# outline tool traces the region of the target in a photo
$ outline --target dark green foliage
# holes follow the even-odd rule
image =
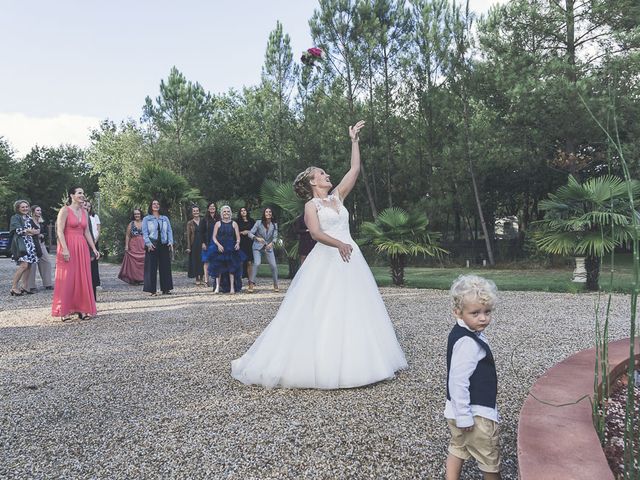
[[[73,186],[79,186],[83,188],[87,196],[91,197],[98,189],[98,178],[87,161],[85,151],[75,146],[63,146],[56,148],[48,148],[36,146],[27,154],[23,160],[17,163],[17,169],[21,177],[21,181],[15,190],[17,195],[29,200],[33,204],[39,204],[42,208],[46,221],[54,221],[61,205],[67,196],[67,190]]]

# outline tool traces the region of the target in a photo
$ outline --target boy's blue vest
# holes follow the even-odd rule
[[[495,366],[494,358],[488,344],[482,340],[473,332],[456,324],[451,331],[448,338],[447,351],[447,399],[451,400],[449,389],[449,374],[453,349],[456,342],[465,336],[472,338],[475,341],[485,350],[486,354],[484,358],[479,361],[474,372],[471,376],[469,389],[470,393],[470,404],[484,406],[490,408],[496,408],[497,388],[497,376]]]

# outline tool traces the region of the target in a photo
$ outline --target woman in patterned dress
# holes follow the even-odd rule
[[[52,274],[56,265],[48,252],[46,245],[47,241],[46,234],[46,224],[42,214],[42,208],[36,204],[31,207],[33,223],[40,229],[40,234],[32,237],[36,243],[36,251],[39,242],[41,256],[38,260],[37,265],[33,265],[30,271],[28,279],[29,289],[30,292],[36,292],[36,272],[39,271],[42,283],[46,290],[53,290],[53,279]]]
[[[36,247],[33,237],[39,235],[40,231],[38,227],[29,215],[30,211],[30,205],[28,201],[24,200],[19,200],[14,203],[15,216],[14,214],[10,221],[10,230],[13,235],[12,246],[12,256],[17,264],[17,269],[14,275],[12,285],[10,292],[10,296],[20,296],[26,293],[31,294],[28,285],[29,274],[33,264],[37,263],[38,259]],[[21,282],[22,284],[21,290],[18,289]]]
[[[142,284],[144,280],[144,269],[145,251],[144,242],[142,234],[142,210],[135,208],[132,213],[131,220],[127,227],[125,239],[125,252],[120,272],[118,278],[129,284],[134,285]]]

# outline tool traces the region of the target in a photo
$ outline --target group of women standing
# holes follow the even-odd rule
[[[188,265],[188,278],[195,278],[196,285],[211,286],[215,293],[234,293],[242,290],[242,278],[248,278],[248,291],[254,292],[257,270],[264,252],[271,269],[274,290],[278,292],[278,277],[274,248],[278,235],[278,228],[270,208],[264,208],[261,220],[253,221],[246,207],[242,207],[234,221],[230,206],[223,206],[219,215],[215,203],[210,202],[202,218],[198,206],[191,206],[191,219],[187,222],[185,231],[187,243]],[[143,217],[139,209],[134,209],[125,234],[125,254],[119,276],[121,280],[131,284],[143,284],[143,290],[155,296],[157,289],[157,276],[159,271],[161,293],[168,294],[173,288],[171,269],[171,257],[173,253],[173,233],[169,219],[160,213],[160,202],[154,198],[149,207],[148,214]]]
[[[189,256],[188,277],[196,279],[196,285],[202,284],[213,287],[215,293],[225,292],[234,293],[242,289],[242,277],[248,278],[248,291],[253,293],[258,268],[264,251],[271,269],[274,290],[278,292],[278,276],[274,250],[275,243],[278,237],[278,230],[271,208],[264,208],[261,220],[254,221],[245,206],[240,209],[235,220],[233,220],[231,208],[226,205],[221,208],[221,215],[217,214],[216,206],[212,201],[208,206],[204,218],[200,218],[199,208],[194,206],[191,212],[192,218],[187,224],[187,252]]]

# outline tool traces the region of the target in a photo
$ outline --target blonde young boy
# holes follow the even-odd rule
[[[447,352],[447,399],[444,414],[451,432],[451,436],[446,463],[446,480],[459,479],[464,461],[473,456],[486,479],[500,479],[500,455],[498,438],[497,377],[494,358],[483,332],[491,321],[492,310],[497,300],[497,288],[493,282],[475,275],[462,275],[455,280],[450,290],[456,322],[448,337]]]

